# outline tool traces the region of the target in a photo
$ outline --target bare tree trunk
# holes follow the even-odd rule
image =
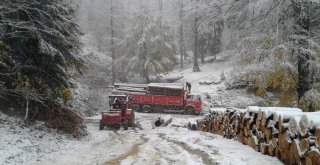
[[[116,77],[115,74],[114,62],[115,60],[115,55],[114,40],[114,29],[113,24],[114,26],[113,9],[113,0],[111,0],[111,16],[110,20],[111,34],[111,45],[112,61],[112,84],[116,83],[115,82]]]
[[[29,99],[27,95],[27,104],[26,109],[25,120],[29,119],[28,118],[29,110]]]
[[[159,4],[160,16],[160,29],[162,26],[162,17],[163,5],[163,1],[161,0],[159,0]]]
[[[139,7],[141,13],[142,11],[142,4],[143,4],[142,0],[139,0]]]
[[[147,69],[144,69],[144,76],[146,80],[147,83],[150,83],[151,82],[149,77]]]
[[[159,0],[159,8],[161,12],[163,9],[163,1],[161,0]]]
[[[180,27],[180,68],[182,69],[184,68],[183,64],[184,52],[183,48],[184,50],[183,41],[183,26],[182,21],[183,11],[183,7],[182,0],[180,0],[180,22],[181,20]]]
[[[200,54],[201,63],[204,64],[205,60],[204,61],[205,55],[206,51],[205,53],[206,47],[206,41],[208,41],[207,37],[206,39],[204,34],[200,40],[200,46],[198,43],[199,48],[198,49],[200,50],[198,50]],[[208,35],[210,34],[205,34]]]
[[[193,71],[196,72],[200,72],[200,70],[198,62],[198,19],[200,18],[196,17],[195,19],[194,26],[195,41],[194,52],[194,62]]]
[[[308,42],[306,38],[310,35],[309,30],[310,32],[310,21],[308,11],[310,7],[309,6],[309,2],[305,2],[297,0],[292,0],[294,10],[295,14],[295,24],[296,22],[298,28],[295,29],[295,35],[304,36],[306,36],[298,39],[298,41],[293,41],[293,43],[297,43],[300,45],[294,45],[294,50],[297,56],[298,62],[298,88],[297,86],[298,101],[301,101],[300,100],[307,91],[310,90],[310,74],[311,74],[308,66],[311,59],[311,54],[310,56],[309,52],[303,50],[310,48],[309,47]]]
[[[148,70],[148,66],[144,67],[146,66],[143,65],[142,72],[143,77],[145,78],[147,83],[150,83],[150,80]],[[147,57],[147,47],[145,41],[143,44],[143,57],[142,61],[143,59],[143,64],[144,64],[146,63]]]

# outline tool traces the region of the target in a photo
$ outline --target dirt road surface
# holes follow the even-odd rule
[[[99,116],[88,118],[87,125],[89,132],[89,136],[87,140],[83,141],[83,144],[71,150],[51,154],[51,159],[46,159],[46,161],[40,161],[40,163],[55,164],[78,164],[121,165],[137,165],[144,164],[161,165],[165,164],[184,165],[207,165],[226,164],[230,165],[255,164],[282,164],[275,158],[262,155],[254,150],[235,141],[224,139],[220,136],[208,133],[188,130],[186,127],[189,121],[193,121],[203,117],[174,114],[172,123],[166,127],[162,127],[152,128],[152,121],[162,114],[158,114],[136,113],[136,121],[140,126],[140,128],[130,128],[126,130],[121,129],[117,131],[106,129],[99,131]]]

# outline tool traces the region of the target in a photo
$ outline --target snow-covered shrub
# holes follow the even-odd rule
[[[261,35],[255,35],[250,37],[245,38],[240,42],[241,65],[240,67],[235,69],[234,77],[233,79],[239,82],[247,82],[248,89],[257,96],[268,98],[265,93],[270,92],[277,93],[277,95],[272,97],[274,101],[279,101],[280,105],[292,105],[292,103],[296,98],[297,79],[298,75],[294,60],[291,56],[291,52],[287,45],[276,35],[267,36]],[[271,106],[274,103],[270,102]]]
[[[319,91],[315,89],[310,89],[312,90],[307,91],[304,95],[299,102],[300,106],[303,110],[304,111],[309,111],[314,112],[312,111],[320,110],[320,93]]]

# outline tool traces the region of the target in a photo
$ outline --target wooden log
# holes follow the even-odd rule
[[[242,131],[239,131],[241,132],[237,135],[237,139],[240,143],[244,144],[245,143],[245,139],[244,135]]]
[[[276,147],[271,143],[273,142],[269,143],[268,150],[268,155],[273,156],[275,156],[275,149]]]
[[[279,116],[278,121],[278,129],[280,134],[286,132],[286,131],[288,127],[289,126],[285,124],[289,123],[290,119],[288,118],[284,118],[281,116]]]
[[[284,162],[285,164],[289,164],[290,162],[289,152],[290,148],[290,144],[287,138],[287,137],[286,133],[281,133],[279,136],[278,140],[279,140],[278,146],[279,152],[278,158]]]
[[[265,137],[262,131],[257,131],[256,135],[258,139],[258,142],[264,142],[262,143],[266,142],[264,140]]]
[[[173,117],[171,115],[167,115],[165,116],[159,117],[153,121],[153,125],[157,127],[161,127],[159,126],[163,127],[168,126],[172,121]]]
[[[320,148],[320,127],[317,127],[315,133],[315,144],[318,149]]]
[[[260,152],[265,155],[268,154],[268,149],[270,144],[262,143],[261,142],[259,146],[260,148]]]
[[[272,130],[271,128],[267,128],[262,132],[264,133],[265,141],[268,142],[272,140],[272,133],[273,135]]]
[[[267,122],[267,118],[270,116],[266,113],[268,112],[263,111],[262,113],[262,117],[261,122],[263,126],[266,126]]]
[[[296,138],[297,134],[298,136],[299,131],[299,127],[298,124],[299,126],[300,117],[291,117],[289,123],[288,131],[289,135],[292,139]]]
[[[301,137],[306,137],[308,136],[309,126],[309,121],[307,116],[305,115],[304,114],[301,118],[301,120],[299,122],[299,132]]]
[[[300,153],[300,158],[306,158],[309,150],[310,145],[309,144],[309,140],[306,138],[302,138],[300,142],[300,146],[299,144],[301,155]]]
[[[282,160],[281,155],[281,153],[279,149],[279,147],[278,145],[275,149],[275,153],[276,157],[280,160]]]
[[[290,160],[290,162],[289,160],[290,164],[301,164],[300,159],[300,147],[299,140],[295,139],[294,139],[291,144],[290,147],[290,152],[289,150],[290,154],[289,155],[290,159],[289,157]]]
[[[198,130],[202,131],[204,126],[204,122],[203,121],[205,120],[201,119],[197,119],[196,122],[197,123],[196,126],[196,130]]]
[[[256,119],[256,123],[255,124],[257,127],[257,129],[262,129],[260,128],[261,124],[261,120],[260,119]]]
[[[241,114],[237,113],[235,114],[231,117],[230,124],[232,124],[232,126],[234,134],[233,136],[234,136],[239,133],[240,129],[240,115]]]
[[[257,149],[258,143],[257,137],[255,136],[249,136],[247,139],[247,145],[254,149]]]
[[[245,137],[249,137],[249,129],[246,127],[244,127],[243,132]]]
[[[308,157],[306,157],[305,161],[305,165],[312,165],[312,160]]]
[[[274,148],[275,146],[275,149],[278,145],[278,138],[272,138],[272,141],[271,142]]]
[[[307,163],[305,164],[316,165],[320,165],[320,155],[319,150],[312,150],[308,152],[308,155],[306,159],[308,161],[306,161]]]

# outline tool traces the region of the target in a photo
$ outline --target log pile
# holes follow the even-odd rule
[[[197,121],[197,130],[209,132],[223,136],[225,138],[237,140],[241,143],[249,146],[265,155],[276,156],[285,164],[293,164],[320,165],[320,112],[303,112],[299,109],[295,108],[263,107],[248,107],[246,110],[233,108],[228,108],[223,111],[213,111],[202,119]]]

